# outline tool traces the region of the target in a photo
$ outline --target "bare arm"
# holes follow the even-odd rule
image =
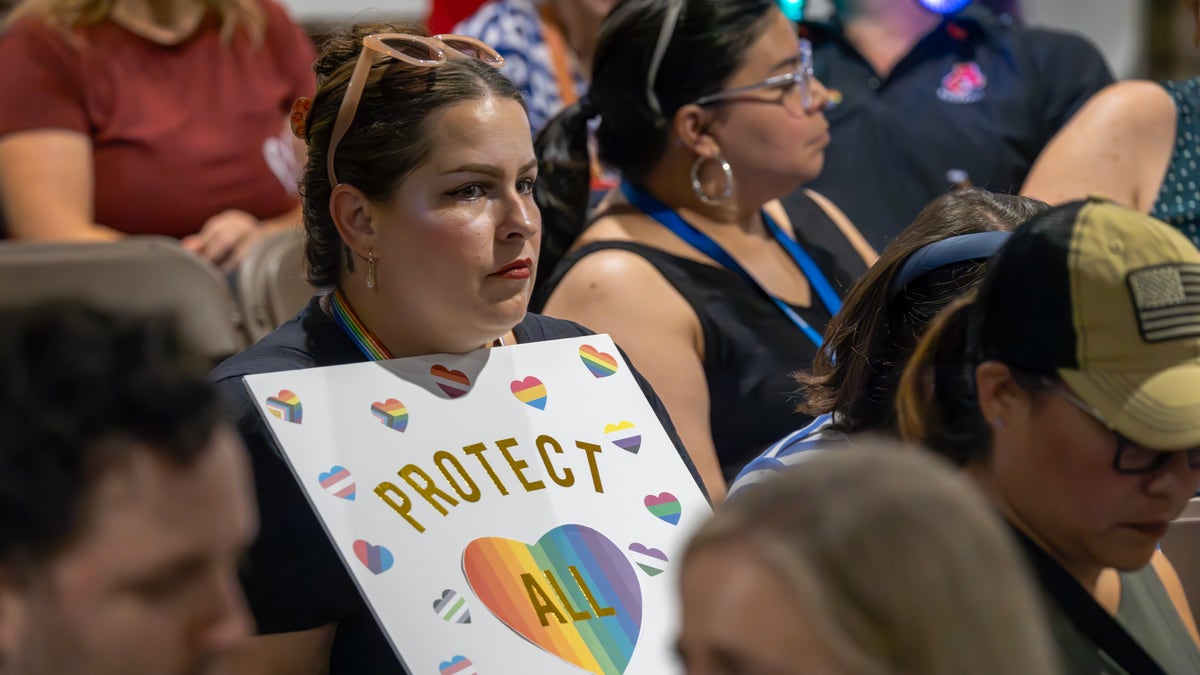
[[[583,258],[568,272],[547,302],[545,313],[577,322],[599,333],[607,333],[622,347],[662,400],[715,505],[725,500],[726,487],[709,426],[709,394],[702,363],[702,349],[699,324],[691,308],[648,262],[630,253],[615,250],[597,252]]]
[[[113,241],[123,236],[117,231],[93,222],[93,177],[90,139],[82,133],[58,129],[43,129],[13,133],[0,138],[0,201],[6,211],[10,238],[27,241]]]
[[[1176,114],[1170,95],[1158,84],[1145,81],[1127,81],[1111,85],[1097,93],[1049,143],[1036,161],[1022,189],[1023,195],[1040,199],[1052,205],[1100,194],[1145,212],[1152,208],[1162,184],[1175,142]]]
[[[1183,587],[1178,575],[1172,564],[1161,550],[1156,550],[1151,560],[1154,569],[1167,592],[1175,608],[1194,641],[1200,647],[1200,636]]]
[[[224,657],[214,672],[218,675],[326,675],[329,671],[330,655],[337,625],[332,624],[320,628],[304,631],[257,636],[250,638]]]

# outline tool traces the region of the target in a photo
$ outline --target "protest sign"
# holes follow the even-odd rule
[[[689,532],[710,513],[709,506],[613,342],[602,335],[486,349],[463,355],[438,355],[248,376],[245,381],[301,486],[402,661],[412,673],[422,675],[594,673],[598,675],[659,675],[676,670],[671,647],[677,627],[675,563]]]

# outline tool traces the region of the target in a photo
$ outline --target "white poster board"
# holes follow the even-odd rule
[[[246,383],[308,497],[400,658],[414,675],[533,674],[661,675],[677,671],[671,649],[677,626],[675,562],[691,530],[712,512],[610,337],[602,335],[487,349],[464,355],[442,355],[248,376]]]

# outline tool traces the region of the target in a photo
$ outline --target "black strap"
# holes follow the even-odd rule
[[[1018,528],[1013,526],[1013,530],[1034,570],[1042,589],[1061,609],[1082,635],[1126,672],[1137,675],[1169,675],[1123,627],[1115,618],[1099,605],[1091,594],[1052,557]]]

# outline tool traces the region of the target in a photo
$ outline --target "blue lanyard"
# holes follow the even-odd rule
[[[810,325],[787,304],[767,291],[727,252],[711,238],[686,221],[673,210],[648,193],[627,182],[622,182],[622,191],[629,202],[675,234],[694,248],[740,276],[749,284],[770,300],[818,347],[823,343],[823,336]],[[765,210],[760,214],[769,232],[791,257],[832,317],[841,309],[841,299],[811,257],[769,217]]]

